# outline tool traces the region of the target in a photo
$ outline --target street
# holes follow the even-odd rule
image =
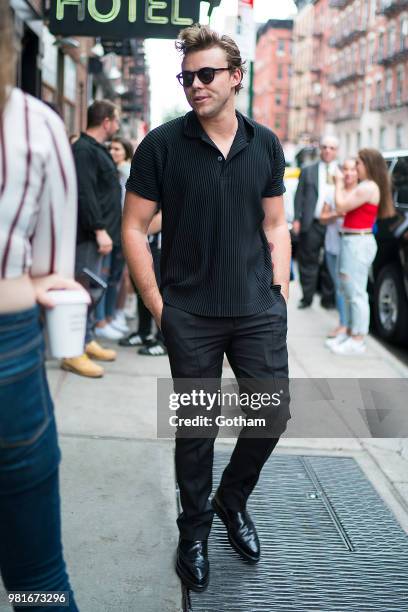
[[[63,542],[71,580],[80,609],[89,612],[132,611],[157,612],[175,612],[181,610],[181,587],[173,568],[178,535],[175,521],[177,513],[172,440],[156,440],[156,378],[170,376],[167,357],[141,357],[132,349],[120,348],[117,362],[108,365],[105,379],[91,380],[61,371],[56,362],[48,362],[48,375],[56,407],[62,453],[61,488],[63,515]],[[311,309],[299,311],[296,307],[300,291],[296,283],[292,283],[289,307],[289,331],[288,340],[291,376],[302,378],[343,378],[352,377],[408,378],[408,367],[373,338],[367,339],[368,349],[366,356],[349,358],[332,355],[323,345],[324,336],[336,320],[334,312],[321,309],[316,302]],[[408,533],[408,443],[401,439],[351,439],[282,439],[274,455],[298,454],[354,457],[404,528]],[[217,442],[219,448],[230,449],[233,439]],[[231,376],[232,372],[226,363],[224,376]],[[0,606],[1,612],[9,610],[8,606]]]

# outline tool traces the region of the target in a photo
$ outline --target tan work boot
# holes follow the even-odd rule
[[[112,361],[116,360],[117,356],[116,350],[108,349],[104,348],[97,342],[94,340],[90,342],[85,346],[86,354],[90,357],[97,360],[104,361]]]
[[[82,376],[96,378],[103,377],[104,373],[104,369],[102,367],[95,363],[84,353],[83,355],[76,357],[63,359],[61,363],[61,369],[69,371]]]

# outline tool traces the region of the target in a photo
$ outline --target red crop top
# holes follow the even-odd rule
[[[343,230],[357,231],[362,230],[372,229],[377,217],[378,205],[369,203],[365,203],[357,208],[347,212],[344,219]]]

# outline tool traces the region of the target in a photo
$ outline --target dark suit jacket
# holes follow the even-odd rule
[[[307,232],[311,227],[314,217],[314,213],[318,198],[319,176],[318,167],[319,169],[319,161],[303,168],[299,180],[294,203],[295,220],[300,220],[301,224],[301,232]]]

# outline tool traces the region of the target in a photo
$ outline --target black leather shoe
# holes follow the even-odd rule
[[[212,505],[215,512],[227,528],[229,541],[234,550],[245,560],[251,563],[257,563],[260,558],[260,545],[259,540],[255,526],[249,514],[246,510],[239,512],[231,510],[225,507],[217,491],[212,500]]]
[[[184,585],[188,588],[196,592],[202,592],[207,588],[209,581],[209,564],[208,557],[207,540],[198,540],[192,541],[180,538],[177,550],[176,572]]]
[[[298,309],[303,309],[307,308],[311,306],[311,302],[307,301],[303,299],[301,299],[298,304]]]

